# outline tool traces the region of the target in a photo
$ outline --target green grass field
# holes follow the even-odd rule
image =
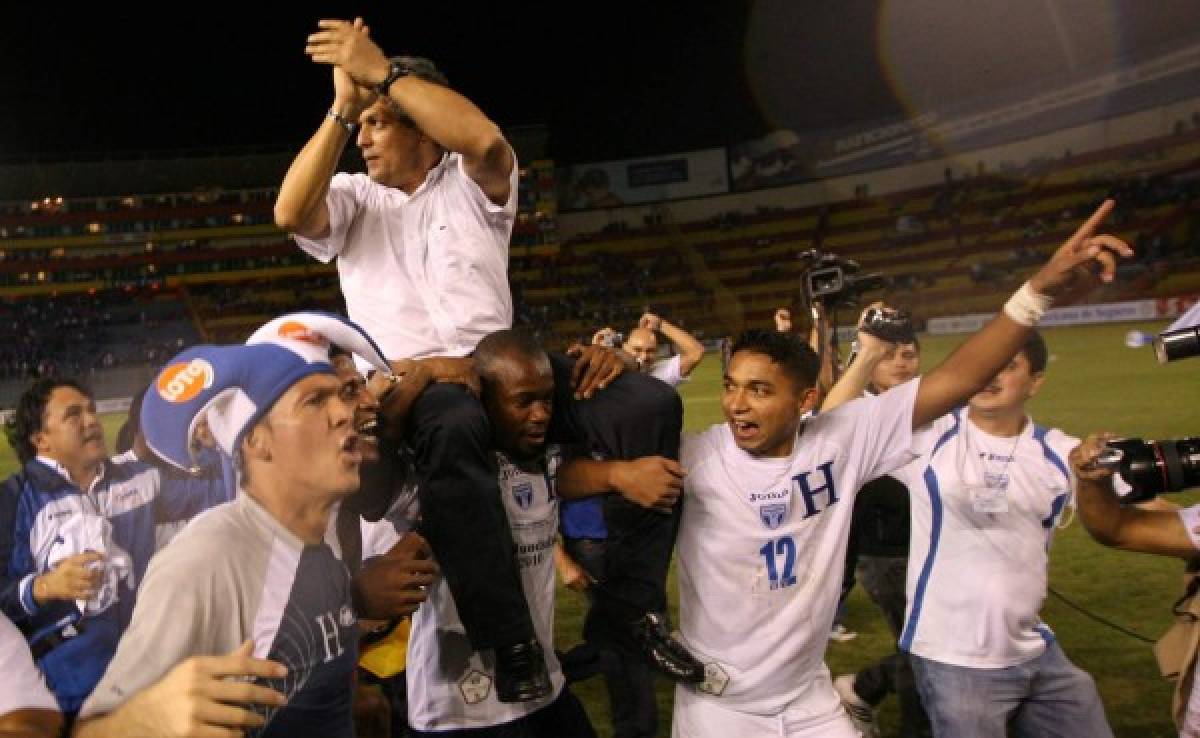
[[[1032,404],[1032,415],[1042,424],[1057,426],[1078,436],[1100,429],[1153,438],[1171,438],[1200,434],[1200,358],[1162,367],[1156,364],[1149,348],[1130,350],[1123,345],[1123,335],[1130,329],[1159,330],[1162,324],[1125,324],[1046,330],[1052,357],[1045,388]],[[1168,626],[1170,606],[1181,590],[1181,562],[1108,550],[1093,542],[1077,522],[1059,533],[1052,553],[1051,586],[1102,616],[1154,639]],[[1098,681],[1115,734],[1124,738],[1150,738],[1176,735],[1169,719],[1170,685],[1158,676],[1150,646],[1095,623],[1050,596],[1044,610],[1045,620],[1055,629],[1067,654]],[[834,675],[854,670],[886,654],[893,646],[882,618],[859,588],[851,596],[846,625],[860,634],[854,641],[830,644],[827,660]],[[721,421],[719,402],[720,358],[708,357],[681,391],[685,401],[685,424],[690,431]],[[568,648],[578,640],[585,604],[582,596],[560,588],[557,640],[560,648]],[[584,701],[601,736],[611,736],[606,693],[598,677],[572,687]],[[962,337],[927,337],[923,339],[924,366],[933,367],[960,341]],[[669,736],[671,689],[659,680],[660,735]],[[881,715],[885,735],[895,734],[895,699],[888,699]],[[17,467],[11,448],[0,446],[0,469],[5,475]],[[103,420],[111,444],[123,417],[107,415]],[[1185,494],[1175,500],[1189,504],[1199,498]]]

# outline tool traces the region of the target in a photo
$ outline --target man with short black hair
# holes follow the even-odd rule
[[[155,524],[186,519],[230,497],[217,468],[196,476],[164,471],[135,460],[109,460],[102,428],[92,396],[82,384],[72,379],[45,378],[35,381],[21,397],[5,429],[23,467],[0,487],[0,609],[27,635],[34,657],[65,714],[73,715],[101,677],[132,614],[139,586],[155,547]]]
[[[696,687],[676,686],[673,736],[696,738],[738,735],[856,738],[859,734],[843,710],[823,658],[838,597],[854,497],[865,482],[909,463],[931,440],[926,426],[983,388],[1025,344],[1033,326],[1052,304],[1069,302],[1115,274],[1116,259],[1133,253],[1120,239],[1094,233],[1114,204],[1108,200],[1007,303],[1002,311],[931,372],[879,396],[857,399],[805,420],[816,403],[817,356],[794,337],[773,331],[748,331],[735,344],[725,375],[722,406],[727,422],[684,440],[680,459],[688,472],[678,548],[682,640],[706,665],[706,682]],[[865,333],[862,341],[878,341]]]
[[[471,651],[457,609],[457,599],[441,579],[431,588],[428,602],[414,616],[407,662],[410,722],[421,736],[524,736],[530,738],[584,738],[595,735],[581,706],[566,688],[553,650],[554,604],[555,593],[553,549],[558,531],[558,500],[587,495],[618,494],[640,506],[660,512],[672,510],[679,494],[682,474],[676,462],[658,456],[631,461],[600,462],[585,458],[564,462],[559,446],[548,442],[555,414],[555,376],[551,359],[535,340],[522,332],[509,330],[492,333],[481,341],[475,354],[491,429],[491,446],[495,455],[507,521],[517,545],[524,594],[530,603],[539,639],[550,667],[551,693],[540,699],[512,705],[496,699],[494,662]]]

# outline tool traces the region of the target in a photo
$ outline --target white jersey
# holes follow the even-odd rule
[[[555,585],[553,551],[558,531],[558,500],[554,483],[560,458],[557,446],[547,448],[544,473],[523,471],[497,453],[501,491],[517,554],[523,589],[535,630],[544,653],[552,686],[551,693],[542,699],[516,703],[500,703],[494,689],[494,662],[490,651],[485,658],[471,648],[445,579],[439,578],[429,590],[427,600],[414,614],[407,655],[407,676],[409,724],[419,731],[443,731],[484,728],[511,722],[549,705],[559,696],[565,682],[555,654],[553,636]]]
[[[914,380],[878,397],[861,398],[806,421],[788,458],[754,458],[737,447],[727,424],[715,425],[702,434],[684,436],[680,460],[688,473],[677,551],[679,561],[681,629],[685,643],[706,666],[708,680],[698,688],[677,686],[676,719],[688,721],[687,706],[717,700],[724,709],[759,715],[794,714],[799,704],[818,717],[841,710],[822,660],[838,601],[854,497],[864,483],[915,458],[912,414],[919,380]]]
[[[649,373],[653,377],[673,387],[675,387],[687,381],[688,377],[684,376],[681,371],[681,355],[676,355],[669,358],[656,362]]]
[[[1066,459],[1078,441],[1056,429],[1045,429],[1027,421],[1024,430],[1015,437],[994,437],[983,432],[967,418],[967,409],[960,409],[932,423],[937,439],[930,452],[892,476],[905,483],[911,494],[911,542],[907,584],[907,615],[899,647],[924,658],[963,667],[996,668],[1012,666],[1038,657],[1055,636],[1039,617],[1047,586],[1048,551],[1054,529],[1070,499],[1073,482]]]
[[[59,711],[58,702],[48,689],[40,672],[35,665],[25,637],[4,615],[0,614],[0,674],[4,675],[0,682],[0,717],[12,711],[31,709]]]

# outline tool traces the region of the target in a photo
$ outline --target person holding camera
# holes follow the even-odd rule
[[[1200,648],[1200,575],[1200,504],[1176,510],[1157,509],[1122,505],[1114,489],[1114,483],[1120,484],[1113,465],[1100,462],[1114,436],[1108,433],[1092,434],[1071,452],[1069,460],[1076,479],[1076,503],[1080,519],[1091,536],[1102,545],[1129,551],[1181,558],[1188,562],[1188,581],[1185,594],[1173,607],[1177,621],[1155,648],[1162,674],[1174,677],[1176,684],[1172,707],[1172,715],[1182,738],[1200,738],[1200,690],[1196,689],[1196,673]]]
[[[1043,386],[1048,359],[1047,345],[1037,332],[1030,332],[1016,356],[962,407],[934,422],[935,443],[916,460],[892,475],[911,491],[911,538],[907,585],[907,614],[898,647],[910,654],[918,691],[938,738],[1003,738],[1010,726],[1022,735],[1099,737],[1112,736],[1094,680],[1068,660],[1039,613],[1047,592],[1050,542],[1071,496],[1073,480],[1065,460],[1078,441],[1059,430],[1036,425],[1026,412],[1026,404]]]
[[[910,530],[909,489],[892,475],[885,475],[866,483],[855,497],[843,590],[847,594],[857,579],[883,614],[895,640],[899,640],[904,623]],[[918,376],[920,368],[920,346],[906,311],[888,309],[878,302],[865,310],[858,330],[893,340],[882,350],[869,350],[874,344],[859,341],[855,359],[821,406],[824,411],[832,404],[863,395],[878,396]],[[853,674],[844,674],[834,679],[834,687],[855,725],[868,738],[877,737],[876,710],[888,693],[895,692],[900,702],[900,738],[928,736],[932,730],[917,693],[909,656],[899,649]]]

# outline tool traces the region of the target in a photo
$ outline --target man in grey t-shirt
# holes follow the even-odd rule
[[[358,387],[337,377],[328,357],[330,342],[347,348],[387,373],[387,363],[361,329],[332,316],[310,314],[278,325],[278,334],[252,346],[197,346],[177,356],[159,376],[143,407],[143,426],[149,447],[169,462],[189,466],[188,432],[202,413],[222,449],[236,458],[242,471],[237,499],[197,517],[151,564],[130,625],[107,672],[81,712],[88,735],[114,735],[103,717],[190,656],[226,653],[252,639],[254,656],[284,664],[288,675],[265,682],[287,698],[286,706],[260,709],[264,725],[254,736],[354,736],[350,691],[357,654],[357,632],[348,571],[324,540],[335,504],[358,488],[362,454],[353,421]]]

